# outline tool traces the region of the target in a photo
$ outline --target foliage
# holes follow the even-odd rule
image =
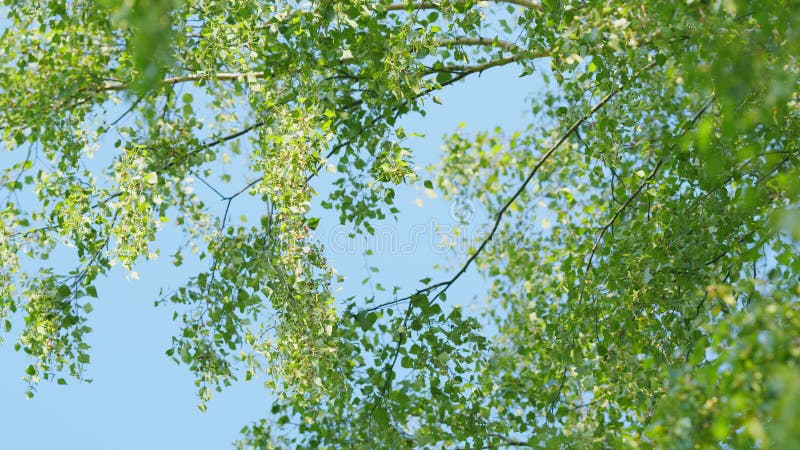
[[[488,448],[501,446],[590,447],[778,447],[796,440],[800,344],[798,226],[800,103],[800,4],[793,0],[648,2],[544,0],[443,0],[434,2],[197,0],[70,1],[4,0],[7,23],[0,47],[0,124],[4,145],[17,159],[0,174],[6,195],[0,213],[0,315],[8,333],[14,318],[25,318],[16,347],[29,355],[28,382],[82,376],[91,354],[86,344],[96,280],[118,264],[128,270],[162,253],[155,240],[164,222],[177,223],[185,239],[172,256],[177,266],[191,253],[209,261],[207,269],[158,301],[173,305],[183,326],[167,354],[194,372],[201,401],[238,378],[266,371],[277,399],[269,417],[244,429],[240,447]],[[310,232],[328,225],[313,215],[314,182],[325,177],[333,187],[321,204],[363,233],[372,233],[377,222],[400,213],[393,203],[396,185],[421,181],[397,119],[425,107],[445,87],[506,64],[518,67],[522,76],[544,76],[552,88],[536,94],[531,108],[537,120],[507,139],[493,133],[448,136],[433,184],[449,198],[476,200],[488,214],[490,231],[449,278],[427,279],[392,298],[335,300],[329,288],[336,276]],[[490,309],[477,319],[447,305],[446,292],[472,266],[488,277]],[[221,216],[191,187],[191,179],[205,183],[227,206]],[[233,155],[247,162],[249,178],[234,180],[219,167]],[[248,222],[229,217],[246,196],[262,207]],[[77,257],[74,267],[63,269],[47,260],[67,253]]]

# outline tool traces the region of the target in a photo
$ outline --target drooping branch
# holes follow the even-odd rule
[[[598,232],[592,247],[586,264],[585,271],[589,271],[594,257],[600,242],[604,236],[614,224],[623,211],[627,209],[630,205],[655,176],[657,172],[663,164],[664,160],[660,159],[653,169],[638,187],[618,209],[614,213],[609,221]]]
[[[572,124],[561,136],[542,156],[523,182],[498,212],[495,217],[494,223],[490,232],[459,270],[453,277],[446,281],[435,284],[418,291],[413,295],[406,297],[409,301],[402,323],[404,328],[411,314],[413,307],[412,297],[421,293],[429,293],[441,288],[433,297],[434,299],[445,293],[465,272],[491,241],[496,233],[505,214],[511,206],[526,189],[530,182],[540,169],[562,144],[586,121],[597,111],[605,105],[619,91],[615,89],[607,95],[585,115]],[[400,351],[402,340],[398,339],[394,349],[391,361],[384,370],[386,379],[380,393],[379,402],[374,403],[369,415],[371,423],[373,413],[378,404],[387,394],[391,386],[393,373]],[[406,299],[401,299],[382,304],[369,309],[373,310],[396,304]]]
[[[664,161],[663,157],[646,178],[639,186],[629,197],[627,201],[615,211],[608,223],[603,227],[596,238],[590,253],[585,269],[587,274],[591,267],[592,260],[602,237],[613,224],[619,216],[633,201],[656,174]],[[558,387],[548,406],[548,410],[553,411],[557,402],[560,397],[566,382],[568,371],[565,361],[562,365],[561,374]],[[681,136],[690,130],[699,120],[703,113],[709,108],[714,97],[712,95],[694,115],[687,125],[680,132]],[[576,332],[572,332],[570,338],[569,348],[573,350],[576,340]],[[584,298],[584,290],[580,289],[578,295],[577,304],[582,306]],[[645,70],[653,66],[654,62],[644,68]],[[674,145],[670,149],[670,153],[675,147]]]
[[[491,68],[509,64],[520,59],[520,55],[517,55],[472,66],[463,66],[454,77],[435,88],[429,88],[416,95],[415,99],[420,98],[436,90],[455,83],[472,74],[479,73]],[[197,149],[207,149],[238,138],[264,126],[267,122],[259,121],[238,131],[205,143]],[[208,185],[226,204],[222,222],[222,229],[226,223],[229,211],[233,200],[263,180],[263,175],[253,180],[234,194],[227,196],[223,195],[212,186]],[[340,150],[351,143],[352,139],[335,145],[324,158],[324,161],[335,155]],[[179,77],[167,80],[178,80],[173,82],[193,81],[191,77]],[[308,176],[306,180],[307,184],[317,173],[322,166],[321,164],[317,169]],[[350,109],[363,103],[359,100],[345,108]],[[226,79],[235,79],[233,73]],[[173,165],[169,164],[165,169]],[[490,42],[494,41],[486,39]],[[204,180],[200,180],[206,184]]]
[[[413,97],[414,101],[447,86],[452,85],[474,73],[480,73],[491,68],[506,65],[521,59],[520,55],[515,55],[506,58],[472,66],[459,66],[460,70],[447,70],[448,68],[431,69],[425,72],[426,75],[442,72],[454,72],[456,75],[452,78],[444,82],[437,86],[427,88],[422,91]],[[344,147],[350,144],[355,139],[352,139],[336,145],[324,156],[323,161],[327,160],[332,157]],[[314,172],[309,175],[307,182],[314,178],[324,164],[320,164]],[[361,101],[357,101],[353,106],[361,103]],[[368,124],[362,131],[372,125]]]
[[[586,114],[574,122],[548,150],[543,155],[511,197],[506,202],[497,213],[495,217],[494,223],[490,232],[464,264],[461,268],[448,282],[442,292],[448,288],[461,277],[494,237],[505,214],[511,206],[527,188],[530,182],[540,169],[548,160],[574,132],[596,112],[611,100],[618,91],[616,88],[604,97]]]
[[[604,106],[619,90],[613,90],[596,104],[588,113],[576,121],[561,135],[557,141],[548,148],[530,172],[523,182],[496,214],[491,230],[478,247],[461,267],[450,279],[419,290],[416,294],[430,292],[436,288],[442,288],[436,295],[441,295],[463,275],[491,241],[496,233],[505,214],[511,206],[525,190],[538,171],[571,135],[598,110]],[[380,309],[409,300],[413,295],[381,304],[371,308],[367,311]]]
[[[632,194],[628,197],[627,201],[620,206],[614,213],[609,221],[601,228],[596,237],[589,254],[585,269],[586,273],[590,270],[592,262],[601,241],[604,236],[613,225],[624,210],[626,210],[642,191],[647,184],[653,179],[665,160],[661,158],[652,170]],[[680,135],[683,135],[695,125],[705,111],[710,107],[713,97],[712,95],[704,104],[693,116],[686,127],[681,131]]]

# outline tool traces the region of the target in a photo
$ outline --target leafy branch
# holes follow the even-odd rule
[[[414,295],[428,293],[437,288],[443,288],[436,294],[439,296],[452,286],[467,270],[492,240],[498,229],[505,214],[511,206],[526,189],[530,182],[540,169],[547,161],[573,133],[597,111],[613,98],[618,91],[614,89],[604,97],[586,114],[574,122],[545,152],[517,189],[509,198],[495,215],[492,228],[489,233],[456,273],[448,280],[424,288],[411,295],[372,307],[368,311],[373,311],[395,305],[411,299]]]
[[[512,205],[526,189],[530,182],[548,160],[575,131],[597,111],[610,101],[619,90],[615,89],[605,96],[587,113],[572,124],[545,152],[518,188],[495,215],[493,227],[478,247],[461,267],[449,280],[426,287],[407,297],[382,304],[372,308],[368,311],[384,308],[413,298],[419,295],[432,292],[438,289],[433,298],[440,298],[466,271],[493,239],[505,214]],[[398,336],[391,360],[384,370],[386,380],[381,390],[378,402],[373,403],[370,415],[370,423],[372,419],[372,413],[385,396],[391,387],[392,377],[403,341],[402,336]],[[414,303],[410,300],[403,317],[402,327],[404,328],[413,310]]]
[[[429,1],[425,2],[395,3],[381,6],[387,11],[408,11],[432,9],[440,9],[442,5],[438,2]],[[542,8],[541,4],[528,0],[492,0],[493,3],[504,3],[511,4],[538,11]]]

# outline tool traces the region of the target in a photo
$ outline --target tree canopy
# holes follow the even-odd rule
[[[0,61],[0,127],[5,148],[0,221],[0,322],[32,363],[24,371],[27,381],[81,379],[90,360],[91,302],[100,295],[94,284],[117,264],[130,271],[154,258],[201,258],[208,267],[156,301],[174,311],[180,328],[166,354],[195,374],[201,405],[229,383],[261,375],[276,397],[270,416],[242,429],[241,448],[326,447],[406,448],[587,447],[783,448],[800,440],[800,320],[797,241],[800,237],[800,3],[794,0],[628,1],[606,0],[271,1],[267,0],[4,0]],[[337,225],[320,220],[315,201],[364,235],[402,212],[393,202],[400,184],[421,184],[451,199],[470,199],[486,213],[488,230],[454,268],[372,298],[334,294],[330,288],[338,275],[312,231]],[[454,133],[444,139],[442,159],[430,175],[416,169],[414,152],[397,120],[439,101],[437,92],[502,66],[515,67],[521,77],[544,77],[547,87],[531,94],[531,124],[511,135]],[[446,293],[470,269],[486,276],[488,309],[477,315],[451,307]],[[154,244],[163,223],[177,223],[183,239],[170,249]],[[247,176],[232,178],[222,167],[231,157],[246,161]],[[221,216],[208,206],[220,199],[227,205]],[[237,204],[248,199],[258,210],[237,211]],[[318,200],[317,182],[331,186]],[[210,188],[194,191],[191,179]]]

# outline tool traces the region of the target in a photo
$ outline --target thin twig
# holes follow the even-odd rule
[[[511,51],[520,51],[521,49],[516,45],[510,42],[495,38],[489,38],[479,37],[475,38],[465,37],[458,37],[460,38],[446,39],[448,40],[435,41],[435,45],[445,47],[462,45],[489,46],[496,47]]]
[[[448,280],[420,290],[416,294],[406,297],[410,300],[413,296],[423,292],[427,293],[441,287],[441,289],[433,298],[438,298],[464,274],[472,263],[480,254],[492,239],[498,229],[503,217],[506,212],[527,187],[530,182],[549,158],[569,137],[574,131],[604,105],[619,91],[615,89],[607,95],[585,115],[576,121],[543,155],[520,186],[497,213],[495,219],[494,224],[489,234],[456,274]],[[370,423],[372,419],[372,413],[385,396],[387,391],[391,388],[391,375],[399,355],[403,339],[399,339],[393,351],[392,361],[384,370],[386,381],[381,391],[380,400],[373,404],[369,417]],[[409,302],[403,322],[404,327],[413,309],[413,302]],[[371,310],[398,303],[402,300],[395,300],[387,304],[379,305]]]
[[[262,70],[257,72],[240,72],[200,73],[178,76],[167,78],[161,81],[161,85],[172,85],[187,82],[206,80],[214,80],[227,81],[252,78],[259,79],[264,78],[265,74]],[[108,83],[99,90],[103,91],[120,91],[128,88],[130,84],[115,82],[113,83]]]
[[[504,215],[511,206],[527,187],[530,182],[544,164],[552,155],[576,130],[598,110],[604,106],[618,91],[614,90],[607,95],[586,114],[575,122],[570,127],[543,155],[522,183],[496,214],[493,226],[490,232],[462,266],[449,280],[441,282],[418,291],[416,293],[398,300],[393,300],[376,306],[370,309],[370,311],[380,309],[398,304],[403,301],[409,300],[412,296],[421,293],[427,293],[435,288],[442,287],[443,289],[437,293],[437,296],[443,293],[463,275],[474,261],[491,241],[498,229]]]
[[[247,127],[239,131],[234,133],[203,144],[201,148],[205,149],[213,147],[242,136],[248,133],[253,130],[261,127],[265,125],[265,121],[259,121],[254,124]]]
[[[511,206],[525,190],[530,182],[544,164],[552,155],[569,137],[576,130],[597,111],[605,105],[619,91],[615,89],[598,102],[588,113],[574,122],[566,132],[547,150],[522,183],[510,198],[506,202],[496,215],[493,226],[489,234],[456,274],[447,283],[447,288],[451,285],[466,272],[469,267],[484,249],[492,239],[498,229],[504,215]]]
[[[385,5],[382,8],[387,11],[410,11],[432,9],[440,9],[442,5],[438,2],[424,1],[422,2],[396,3]],[[536,10],[541,10],[541,4],[528,0],[493,0],[494,3],[505,3],[512,4],[526,8]]]
[[[606,230],[610,227],[619,215],[633,200],[654,175],[663,162],[663,157],[648,177],[629,198],[624,205],[617,210],[612,218],[604,228]],[[714,97],[713,95],[708,98],[704,104],[693,116],[687,125],[680,131],[679,136],[681,136],[688,132],[697,122],[702,115],[710,106]],[[549,405],[548,409],[552,411],[562,391],[565,384],[568,370],[565,362],[562,366],[562,374],[560,378],[559,386]],[[606,231],[602,231],[595,241],[586,266],[586,272],[588,272],[591,266],[591,261],[596,250],[599,240]],[[574,349],[577,330],[576,328],[571,334],[569,348]],[[579,306],[583,300],[583,289],[580,289],[577,302]],[[653,62],[644,68],[646,69],[653,66]],[[670,150],[675,149],[673,144]]]
[[[617,219],[622,213],[634,200],[641,192],[648,183],[652,180],[663,163],[665,159],[660,159],[653,169],[633,193],[628,197],[627,201],[618,208],[607,223],[600,230],[597,235],[591,250],[586,264],[585,271],[589,271],[594,257],[600,242],[609,229],[611,228]]]
[[[105,128],[111,128],[118,124],[122,120],[144,99],[144,95],[139,95],[136,99],[125,112],[124,112],[116,119]]]
[[[225,200],[226,198],[223,194],[208,182],[202,177],[194,171],[190,169],[189,173],[196,177],[198,179],[222,199]]]

